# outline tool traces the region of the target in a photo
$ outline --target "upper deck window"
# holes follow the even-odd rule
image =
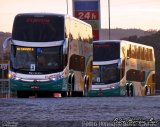
[[[120,44],[118,43],[110,42],[112,43],[107,43],[101,44],[95,43],[93,46],[93,60],[96,61],[106,61],[118,59],[120,58]]]
[[[62,40],[64,39],[64,18],[63,16],[51,15],[38,16],[30,15],[19,15],[15,18],[12,32],[12,36],[14,40],[24,41],[33,42],[46,42]]]

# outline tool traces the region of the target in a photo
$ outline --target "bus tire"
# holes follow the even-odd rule
[[[126,83],[126,96],[129,97],[130,95],[130,93],[129,90],[130,92],[129,87],[129,83]]]
[[[148,86],[145,86],[145,96],[149,95],[148,94]]]
[[[68,92],[68,97],[72,97],[72,91],[70,89]]]
[[[151,87],[149,86],[145,86],[148,87],[144,90],[146,90],[146,96],[151,96]]]
[[[74,74],[70,73],[69,72],[68,79],[68,86],[66,94],[67,97],[71,97],[72,95],[73,84],[73,80]]]
[[[133,85],[130,85],[130,96],[132,96],[133,98],[134,94],[133,91],[134,93],[134,89]]]
[[[68,95],[68,91],[65,91],[61,92],[61,97],[67,97]]]
[[[83,95],[85,98],[88,94],[89,84],[89,78],[87,77],[85,77],[84,87],[83,91]]]
[[[68,78],[68,84],[71,84],[71,81],[72,75],[73,74],[69,73]]]
[[[74,73],[73,75],[72,73],[71,85],[71,90],[74,91],[75,79]]]
[[[68,94],[69,97],[73,97],[74,95],[74,89],[75,81],[75,77],[73,73],[71,76],[71,82]]]

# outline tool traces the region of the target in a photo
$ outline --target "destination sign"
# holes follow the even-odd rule
[[[45,24],[50,22],[50,19],[44,18],[27,18],[26,21],[28,23],[44,23]]]
[[[108,44],[94,44],[94,47],[99,48],[105,48],[111,46]]]
[[[17,51],[34,51],[34,48],[30,48],[26,47],[28,48],[22,47],[17,47],[17,49],[16,47]]]
[[[93,66],[93,69],[99,69],[99,66]]]

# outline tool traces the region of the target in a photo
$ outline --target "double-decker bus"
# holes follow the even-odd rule
[[[92,27],[88,24],[71,16],[67,15],[50,13],[26,13],[22,14],[19,14],[15,16],[12,32],[12,37],[6,39],[3,45],[5,49],[10,43],[11,47],[10,66],[11,80],[11,87],[12,93],[17,93],[17,97],[27,97],[30,95],[34,95],[41,96],[43,92],[43,95],[51,96],[55,93],[61,93],[62,96],[71,96],[82,95],[86,96],[91,87],[92,77],[93,46],[92,41]]]
[[[93,80],[92,89],[89,93],[89,96],[137,96],[154,95],[155,93],[155,60],[154,51],[153,47],[136,43],[122,40],[104,40],[100,41],[101,40],[93,42]]]

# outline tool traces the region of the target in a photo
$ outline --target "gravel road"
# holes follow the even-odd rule
[[[131,126],[139,127],[143,126],[148,127],[154,126],[155,127],[160,127],[160,96],[155,96],[151,97],[85,97],[79,98],[81,97],[69,98],[32,98],[20,99],[16,98],[4,99],[0,99],[0,122],[1,120],[0,126],[5,127],[51,127],[49,126],[58,127],[111,127],[124,127],[122,126],[129,127],[133,127]]]

